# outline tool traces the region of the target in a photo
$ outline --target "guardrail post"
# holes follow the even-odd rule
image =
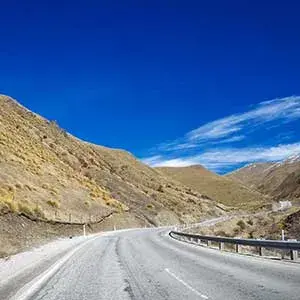
[[[235,244],[235,249],[236,253],[239,253],[240,251],[240,245],[239,244]]]
[[[259,256],[264,256],[264,248],[262,247],[258,247]]]
[[[209,240],[207,240],[207,246],[210,247],[211,247],[211,241]]]
[[[224,242],[219,242],[219,250],[223,251],[224,249]]]
[[[298,258],[298,251],[296,250],[290,250],[290,254],[291,260],[297,260]]]
[[[291,260],[297,260],[298,258],[298,250],[290,250],[290,256]],[[295,239],[288,239],[288,241],[298,241]]]

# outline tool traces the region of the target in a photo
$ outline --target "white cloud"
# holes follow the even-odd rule
[[[233,136],[222,140],[217,142],[218,144],[231,143],[240,141],[246,138],[245,137],[244,135],[239,135],[237,136]]]
[[[217,170],[217,171],[223,168],[237,165],[243,163],[247,163],[255,161],[279,161],[285,159],[290,156],[300,153],[300,143],[292,143],[294,144],[279,145],[271,147],[258,147],[236,148],[226,148],[208,151],[201,154],[192,156],[168,159],[162,156],[156,156],[144,159],[142,161],[149,164],[154,167],[162,166],[175,167],[179,167],[200,164],[210,169]]]
[[[300,96],[292,96],[289,97],[262,102],[249,111],[243,113],[230,115],[230,116],[207,123],[189,132],[183,137],[171,142],[159,145],[158,148],[163,151],[170,151],[194,148],[205,143],[222,143],[227,138],[232,138],[232,135],[250,130],[252,131],[260,126],[264,125],[269,122],[280,120],[286,122],[300,118]],[[237,140],[233,139],[232,142]]]
[[[141,159],[143,163],[144,163],[151,166],[156,166],[157,162],[161,161],[162,160],[162,156],[158,155],[154,155],[156,156],[152,156],[147,158]]]
[[[142,159],[142,162],[149,165],[153,167],[184,167],[186,166],[198,164],[197,160],[195,160],[191,157],[192,158],[182,158],[166,159],[162,156],[153,156],[151,157]]]
[[[227,148],[215,150],[211,150],[206,152],[199,155],[194,156],[194,160],[195,159],[205,165],[210,163],[233,164],[244,163],[254,161],[279,161],[284,159],[292,155],[298,154],[300,151],[300,143],[294,143],[292,144],[281,145],[270,147],[259,147],[237,148]]]
[[[287,131],[280,130],[284,124],[300,118],[300,96],[293,96],[262,102],[245,112],[237,114],[233,114],[226,117],[209,122],[187,133],[182,137],[175,140],[163,143],[153,148],[151,152],[154,156],[142,160],[152,166],[186,166],[190,165],[201,164],[210,169],[217,171],[240,165],[246,163],[258,161],[278,161],[284,159],[289,156],[300,153],[300,144],[294,139],[295,143],[281,144],[289,139],[291,134],[287,135]],[[273,140],[270,141],[271,135],[275,132]]]

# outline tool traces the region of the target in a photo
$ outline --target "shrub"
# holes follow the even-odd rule
[[[244,221],[243,220],[239,220],[237,223],[237,225],[241,228],[239,229],[244,230],[246,227],[246,225]]]
[[[157,190],[158,191],[163,193],[164,191],[163,187],[164,186],[160,185]]]
[[[59,208],[60,205],[58,201],[54,200],[48,200],[47,203],[48,205],[55,208]]]
[[[247,219],[247,223],[251,226],[253,225],[253,220],[249,219],[248,221]]]
[[[225,231],[223,230],[219,230],[215,232],[216,237],[217,236],[226,237],[227,235]]]
[[[2,207],[1,210],[5,211],[7,210],[11,212],[17,212],[18,210],[18,206],[16,202],[14,202],[13,198],[8,196],[4,197],[0,197],[0,203]]]
[[[8,191],[14,193],[15,191],[15,187],[10,185],[7,186]]]
[[[37,205],[34,209],[34,213],[36,216],[37,217],[41,218],[45,218],[45,215],[41,208]]]
[[[22,189],[22,184],[18,183],[16,183],[15,186],[16,188],[21,189]]]
[[[32,189],[30,185],[26,184],[25,187],[27,189],[30,191],[32,191]]]
[[[44,183],[43,185],[42,183],[42,188],[45,189],[49,189],[49,188],[48,184]]]
[[[26,203],[20,203],[19,201],[18,206],[18,212],[20,213],[24,213],[25,215],[32,216],[33,214],[33,213],[32,209],[30,205]]]
[[[234,235],[235,235],[239,234],[240,230],[240,227],[236,227],[233,229]]]
[[[254,237],[254,231],[250,231],[248,235],[248,239],[249,238],[253,239]]]
[[[148,209],[153,209],[154,207],[154,205],[150,203],[148,203],[147,206]]]

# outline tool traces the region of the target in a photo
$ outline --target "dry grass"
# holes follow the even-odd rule
[[[28,208],[33,214],[37,202],[39,207],[47,216],[52,214],[56,204],[48,202],[58,198],[62,218],[70,212],[76,215],[89,215],[92,211],[94,215],[100,216],[112,211],[124,212],[129,211],[140,216],[145,215],[155,223],[160,224],[169,223],[171,220],[175,222],[186,222],[197,221],[207,215],[213,216],[222,214],[222,210],[216,207],[216,203],[201,196],[205,192],[192,191],[183,185],[141,163],[130,154],[124,151],[110,149],[83,142],[68,134],[58,126],[57,122],[50,122],[26,109],[7,97],[0,96],[0,181],[15,188],[14,201],[6,201],[6,206],[12,206],[16,203],[23,203],[26,198],[28,202]],[[149,202],[154,205],[154,209],[146,208]]]
[[[300,161],[286,161],[288,162],[276,163],[259,163],[251,164],[245,167],[231,173],[227,175],[227,177],[242,182],[247,186],[260,191],[261,192],[270,195],[277,200],[288,199],[292,201],[300,203]]]
[[[299,209],[295,208],[292,208],[284,212],[267,212],[249,216],[237,216],[229,220],[222,222],[210,227],[196,228],[192,231],[206,235],[215,235],[231,237],[252,238],[277,239],[281,239],[281,229],[286,229],[286,238],[295,238],[299,239],[300,237],[299,227],[300,213]],[[295,220],[290,221],[295,214]]]
[[[38,205],[34,206],[31,202],[25,199],[22,201],[16,201],[15,196],[13,191],[12,193],[9,187],[7,190],[1,187],[0,192],[0,212],[10,212],[20,214],[22,213],[28,216],[31,216],[40,218],[44,218],[45,216],[44,212],[42,210]]]
[[[47,203],[48,205],[54,208],[58,209],[60,206],[60,205],[59,201],[55,200],[48,200]]]
[[[255,208],[268,203],[268,199],[263,195],[246,187],[240,183],[225,177],[217,175],[201,166],[193,166],[189,167],[181,167],[177,168],[173,167],[167,168],[169,167],[158,168],[159,171],[190,187],[189,193],[193,195],[193,191],[197,191],[225,205],[247,209]]]

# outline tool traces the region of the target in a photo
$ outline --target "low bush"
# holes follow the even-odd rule
[[[34,209],[33,211],[36,217],[41,218],[45,219],[43,218],[45,218],[45,215],[41,208],[37,205]]]
[[[237,223],[237,227],[238,225],[242,231],[243,230],[246,228],[246,225],[244,221],[243,220],[239,220]]]
[[[60,203],[58,201],[54,200],[48,200],[47,203],[48,205],[55,208],[59,208],[60,207]]]
[[[247,223],[251,226],[253,225],[253,220],[249,219],[248,221],[247,219]]]
[[[159,192],[163,193],[164,191],[163,187],[164,186],[160,185],[157,190]]]
[[[153,209],[154,207],[154,205],[150,203],[148,203],[146,207],[149,209]]]

